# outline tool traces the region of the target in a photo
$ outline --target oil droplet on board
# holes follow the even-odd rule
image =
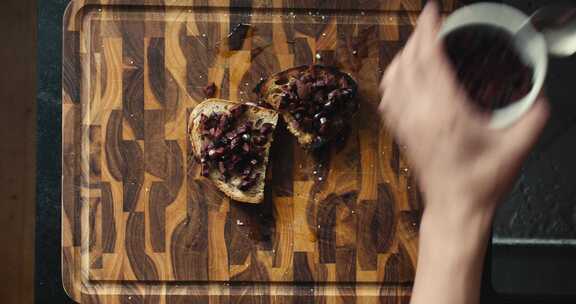
[[[352,54],[356,56],[358,54],[357,50],[353,50],[352,53]]]
[[[328,35],[326,33],[322,33],[322,36],[325,37]]]
[[[317,240],[316,235],[314,234],[310,234],[309,236],[309,240],[313,242],[316,242]]]

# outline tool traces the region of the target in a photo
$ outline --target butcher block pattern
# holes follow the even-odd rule
[[[73,300],[84,303],[408,303],[416,262],[418,221],[423,206],[401,149],[380,123],[376,111],[379,100],[378,81],[384,69],[407,40],[423,3],[417,0],[364,1],[258,0],[176,0],[96,1],[73,1],[66,12],[64,34],[63,88],[62,269],[64,287]],[[340,140],[314,154],[303,150],[281,124],[276,131],[264,203],[252,206],[229,200],[199,174],[199,165],[193,157],[186,132],[188,115],[204,98],[202,87],[214,81],[218,97],[240,102],[257,101],[252,89],[263,77],[294,66],[313,63],[333,65],[352,75],[359,83],[360,112]],[[444,0],[443,10],[453,10],[453,2]]]

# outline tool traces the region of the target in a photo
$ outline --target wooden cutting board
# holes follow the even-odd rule
[[[81,303],[354,303],[407,303],[416,262],[418,226],[421,204],[413,177],[391,135],[381,127],[375,110],[379,101],[378,81],[384,69],[408,38],[422,5],[419,0],[363,1],[229,0],[209,1],[145,0],[99,1],[73,1],[65,14],[63,77],[62,271],[64,287],[71,298]],[[259,205],[248,205],[228,200],[207,180],[199,177],[199,165],[190,156],[191,148],[186,134],[188,113],[203,99],[202,87],[215,81],[219,97],[243,102],[256,100],[251,90],[261,78],[290,67],[313,63],[334,65],[351,74],[359,82],[361,111],[342,140],[314,156],[302,149],[283,127],[278,130],[273,150],[265,202]],[[444,0],[443,10],[450,11],[454,3]]]

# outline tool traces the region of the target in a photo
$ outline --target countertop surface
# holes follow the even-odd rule
[[[498,282],[512,279],[509,272],[514,270],[508,260],[518,260],[514,254],[523,255],[521,248],[540,242],[538,253],[529,253],[544,256],[566,255],[573,252],[576,247],[576,189],[572,184],[576,179],[576,162],[573,158],[576,153],[576,100],[571,89],[576,90],[572,82],[576,75],[576,58],[551,60],[547,89],[551,101],[552,117],[539,144],[526,163],[517,184],[498,215],[494,228],[494,263]],[[62,15],[69,0],[38,0],[38,143],[36,243],[36,303],[74,303],[67,298],[62,287],[60,271],[60,185],[61,163],[60,157],[61,111],[61,41]],[[531,10],[547,1],[534,1],[533,8],[530,1],[507,1]],[[487,287],[492,283],[487,275]],[[562,280],[575,280],[574,276]],[[574,303],[574,298],[564,300]],[[521,303],[528,303],[524,298]]]
[[[494,226],[495,243],[521,242],[526,244],[535,243],[563,244],[576,246],[576,188],[574,184],[576,177],[576,115],[576,89],[573,82],[576,76],[576,56],[561,59],[551,58],[546,85],[546,90],[551,106],[551,117],[539,142],[525,164],[518,180],[510,196],[500,210]],[[530,12],[552,1],[516,1],[505,1],[525,11]]]

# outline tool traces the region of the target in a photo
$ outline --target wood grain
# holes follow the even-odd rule
[[[354,1],[270,0],[266,1],[220,0],[187,1],[171,0],[105,1],[73,1],[66,14],[63,72],[63,279],[67,291],[74,300],[89,303],[303,303],[407,303],[415,268],[421,199],[400,149],[387,131],[381,127],[375,110],[379,100],[378,89],[379,76],[406,41],[422,5],[420,0]],[[302,149],[282,124],[276,131],[264,202],[254,206],[231,201],[199,174],[199,165],[191,155],[186,123],[189,112],[205,98],[201,88],[211,81],[218,85],[217,96],[240,101],[254,101],[253,87],[262,78],[292,66],[315,63],[335,65],[358,80],[362,109],[348,131],[334,144],[313,154]],[[454,2],[445,0],[442,9],[451,11]]]

